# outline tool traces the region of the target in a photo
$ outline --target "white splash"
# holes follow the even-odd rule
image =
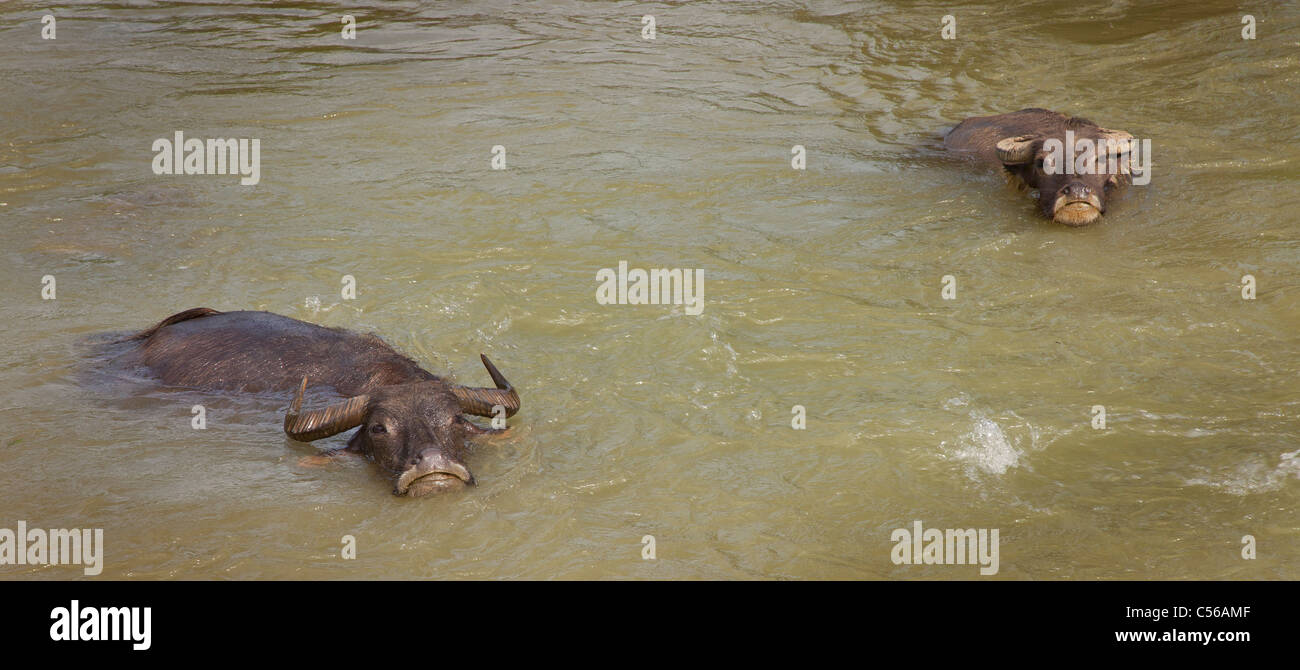
[[[1203,477],[1186,480],[1186,484],[1212,487],[1237,496],[1276,491],[1282,488],[1290,478],[1300,479],[1300,449],[1292,452],[1282,454],[1278,466],[1270,469],[1266,464],[1256,461],[1242,465],[1234,472],[1226,477],[1213,479]]]
[[[941,448],[948,457],[964,462],[968,467],[968,473],[973,477],[980,472],[988,474],[1003,475],[1010,469],[1018,466],[1024,452],[1008,438],[998,423],[978,412],[973,411],[969,414],[974,421],[973,430],[957,438],[955,445],[950,445],[946,442],[941,443]]]

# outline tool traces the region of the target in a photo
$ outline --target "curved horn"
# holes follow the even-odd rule
[[[1033,146],[1037,136],[1030,135],[1022,135],[1014,137],[1005,138],[997,142],[995,147],[997,156],[1003,163],[1010,165],[1028,163],[1033,158]]]
[[[507,417],[514,415],[520,409],[520,398],[512,386],[486,356],[481,354],[481,359],[496,385],[496,389],[452,386],[451,391],[459,401],[463,412],[479,416],[494,417],[492,409],[495,405],[503,405]]]
[[[1111,130],[1103,128],[1099,128],[1100,134],[1100,138],[1106,142],[1108,152],[1112,151],[1117,155],[1122,155],[1131,153],[1131,143],[1135,138],[1130,134],[1124,131]]]
[[[1126,143],[1134,139],[1134,137],[1129,133],[1124,131],[1112,130],[1098,127],[1098,130],[1102,139]]]
[[[321,409],[300,413],[308,377],[304,377],[293,403],[285,416],[283,425],[285,433],[290,437],[299,441],[308,442],[334,435],[359,425],[364,418],[369,399],[367,395],[356,396],[330,406]]]

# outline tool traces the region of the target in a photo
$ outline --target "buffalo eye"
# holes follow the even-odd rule
[[[381,434],[387,432],[387,428],[383,424],[379,423],[371,424],[370,431],[375,434]]]

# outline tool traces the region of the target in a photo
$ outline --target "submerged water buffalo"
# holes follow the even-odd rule
[[[312,442],[360,426],[344,450],[367,456],[394,479],[394,494],[416,496],[464,487],[475,482],[464,461],[469,437],[505,430],[479,427],[463,415],[494,416],[494,407],[509,417],[520,409],[519,395],[486,356],[480,357],[497,388],[472,388],[451,384],[420,368],[414,361],[398,353],[376,336],[318,326],[267,312],[239,311],[225,313],[198,307],[170,316],[151,328],[120,341],[132,344],[124,355],[128,364],[145,368],[167,384],[202,389],[264,393],[298,391],[284,419],[284,432],[293,439]],[[307,384],[332,388],[347,399],[331,406],[304,412],[301,407]]]
[[[1129,133],[1102,128],[1089,120],[1038,108],[1032,108],[999,115],[967,118],[946,134],[944,144],[949,150],[970,155],[981,161],[1001,165],[1007,173],[1038,192],[1039,206],[1044,215],[1066,225],[1079,226],[1093,223],[1106,211],[1107,199],[1112,191],[1131,183],[1133,138]]]

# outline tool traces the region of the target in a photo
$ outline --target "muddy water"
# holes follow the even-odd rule
[[[1300,406],[1297,92],[1300,88],[1300,10],[1272,2],[1256,11],[1257,40],[1243,40],[1236,2],[1114,2],[1083,11],[1049,3],[704,2],[670,6],[596,2],[516,3],[83,3],[58,10],[56,40],[40,40],[45,4],[7,1],[0,9],[0,246],[5,345],[0,355],[0,527],[104,528],[104,578],[977,578],[977,566],[895,566],[891,531],[911,527],[1000,529],[1000,578],[1300,578]],[[480,486],[442,499],[400,500],[373,467],[359,461],[304,468],[298,460],[347,436],[309,446],[285,440],[278,423],[287,400],[219,396],[83,374],[97,363],[85,344],[102,333],[131,331],[190,306],[268,310],[327,325],[377,332],[434,371],[485,385],[477,354],[486,351],[522,392],[510,436],[480,445],[471,460]],[[1154,141],[1152,184],[1129,190],[1097,226],[1069,230],[1040,218],[1027,195],[940,151],[941,132],[964,117],[1032,106],[1059,108]],[[152,142],[181,130],[187,137],[260,139],[261,183],[241,187],[238,176],[154,175]],[[597,304],[597,271],[619,265],[704,270],[704,308]],[[81,578],[78,568],[4,565],[0,578]],[[342,13],[358,17],[356,41],[340,39]],[[1242,536],[1257,538],[1258,559],[1241,559]],[[956,16],[956,40],[940,39],[943,15]],[[356,538],[356,560],[339,558],[342,536]],[[805,146],[807,170],[791,169],[792,146]],[[192,429],[192,405],[206,406],[207,429]],[[642,39],[644,13],[656,15],[656,40]],[[43,276],[56,277],[56,300],[41,300]],[[342,275],[356,278],[356,299],[341,297]],[[794,405],[806,407],[806,430],[792,429]],[[654,535],[656,560],[643,560],[642,536]],[[1241,297],[1245,274],[1257,280],[1255,299]],[[954,277],[956,299],[943,300],[944,275]],[[504,148],[505,170],[491,169],[495,145]]]

